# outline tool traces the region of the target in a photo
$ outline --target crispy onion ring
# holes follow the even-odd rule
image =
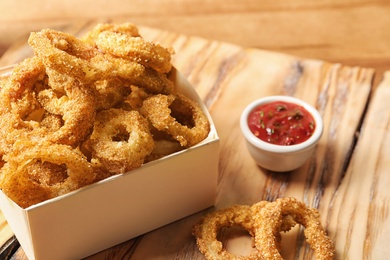
[[[261,259],[257,257],[259,254],[255,252],[248,256],[237,256],[230,253],[224,248],[222,242],[217,239],[218,234],[223,227],[231,227],[237,225],[242,227],[249,232],[250,235],[253,236],[253,223],[251,215],[251,210],[250,206],[244,205],[235,205],[224,209],[212,212],[208,214],[196,223],[193,229],[193,233],[196,238],[199,249],[204,255],[206,259]]]
[[[180,142],[181,146],[187,147],[198,143],[206,138],[209,132],[209,123],[205,115],[198,104],[183,95],[179,93],[175,95],[164,95],[160,94],[152,96],[144,101],[140,111],[151,123],[154,127],[160,131],[164,131],[170,135],[176,140]]]
[[[96,40],[96,44],[98,48],[107,53],[126,59],[130,59],[155,70],[162,73],[167,73],[172,69],[171,60],[171,56],[173,51],[156,43],[146,41],[141,37],[135,37],[120,33],[111,31],[102,31],[98,36]]]
[[[48,199],[53,198],[77,189],[93,182],[95,178],[92,168],[83,154],[68,146],[59,144],[40,143],[32,142],[28,140],[19,140],[14,147],[14,151],[4,156],[7,162],[1,170],[0,181],[0,187],[11,199],[24,208]],[[45,175],[46,170],[50,173]],[[54,172],[56,174],[53,178]]]
[[[112,79],[114,80],[101,80],[95,82],[96,94],[97,99],[96,102],[96,110],[100,111],[101,110],[112,108],[123,102],[123,99],[130,95],[132,91],[130,86],[123,84],[122,80],[118,80]]]
[[[116,173],[123,173],[138,167],[143,163],[145,159],[153,150],[154,142],[149,130],[147,121],[137,111],[127,111],[120,109],[110,109],[101,111],[97,114],[93,132],[89,140],[86,141],[85,146],[91,152],[93,157],[98,159],[101,163],[109,172]]]
[[[145,73],[140,74],[139,77],[131,79],[132,86],[133,85],[139,86],[143,88],[148,92],[154,94],[163,93],[161,94],[166,94],[173,93],[174,91],[174,85],[172,81],[168,79],[167,75],[162,73],[158,73],[158,72],[152,69],[148,68],[146,68],[144,72]]]
[[[211,260],[224,259],[263,259],[262,252],[258,249],[249,255],[245,256],[241,256],[233,255],[223,248],[222,242],[217,239],[218,234],[223,227],[231,227],[237,225],[242,227],[249,232],[253,241],[256,239],[255,234],[255,220],[253,217],[252,207],[247,205],[235,205],[227,208],[215,211],[208,214],[202,218],[194,225],[193,234],[196,238],[197,244],[200,250],[206,258]],[[288,231],[295,225],[295,221],[287,217],[282,219],[282,231]],[[258,208],[262,208],[271,203],[264,201],[262,201],[256,205]],[[280,242],[282,237],[278,237],[277,245],[277,249],[281,248]]]
[[[45,77],[45,68],[40,60],[36,57],[32,57],[24,60],[15,66],[12,73],[9,77],[4,79],[4,84],[1,89],[1,97],[6,99],[1,100],[3,101],[0,112],[5,110],[8,111],[20,108],[14,107],[11,108],[12,103],[20,100],[24,97],[30,94],[31,90],[40,81],[44,81]],[[20,101],[18,105],[20,107]],[[29,105],[28,103],[23,105]]]
[[[69,75],[79,80],[84,84],[91,84],[96,81],[102,79],[111,79],[120,76],[122,77],[135,78],[145,73],[145,67],[135,62],[113,57],[110,55],[106,55],[98,50],[70,34],[49,29],[45,29],[38,32],[31,33],[28,42],[36,54],[42,61],[46,68],[46,72],[49,76],[49,85],[55,89],[59,89],[68,84]]]
[[[14,71],[5,81],[0,91],[0,114],[2,118],[0,121],[0,148],[3,153],[7,152],[20,135],[25,134],[39,128],[39,123],[29,118],[31,118],[30,114],[41,109],[39,102],[36,99],[32,90],[37,83],[44,80],[44,68],[37,58],[29,58],[15,66]]]
[[[49,85],[56,89],[61,89],[68,84],[69,75],[72,75],[71,79],[76,78],[84,83],[89,83],[98,77],[100,70],[92,65],[90,61],[95,57],[101,55],[96,49],[86,44],[72,35],[65,33],[49,29],[45,29],[38,32],[31,33],[28,42],[34,51],[34,52],[42,61],[46,68],[46,72],[49,76]]]
[[[39,138],[44,139],[51,138],[54,133],[60,129],[59,122],[62,128],[62,119],[59,118],[45,111],[37,98],[40,92],[46,88],[44,68],[41,62],[36,57],[27,59],[20,63],[15,67],[14,71],[4,83],[0,93],[1,107],[0,112],[2,119],[0,122],[0,150],[4,153],[10,151],[13,144],[22,137],[29,139]]]
[[[130,93],[122,99],[120,103],[118,104],[116,108],[120,108],[126,110],[139,110],[142,106],[144,100],[150,96],[144,89],[133,85],[131,85],[130,88]]]
[[[123,85],[135,85],[144,88],[147,92],[155,94],[160,93],[166,94],[174,92],[174,85],[172,81],[168,79],[168,74],[160,73],[150,68],[147,68],[136,62],[113,56],[110,54],[103,54],[105,55],[95,57],[90,63],[101,71],[98,78],[95,78],[95,81],[103,79],[108,80],[114,80],[114,82],[120,79]]]
[[[56,143],[65,144],[73,146],[86,139],[89,134],[91,133],[96,113],[95,107],[96,103],[95,94],[92,89],[84,86],[75,78],[71,84],[63,87],[65,92],[64,93],[56,92],[50,88],[45,91],[42,91],[38,97],[44,109],[53,114],[61,116],[64,123],[62,127],[57,131],[56,131],[50,136],[48,136],[48,140]]]
[[[35,97],[34,91],[44,84],[45,78],[45,69],[40,60],[35,57],[31,58],[28,58],[16,65],[11,75],[5,79],[4,84],[1,88],[0,93],[1,104],[0,111],[0,115],[3,114],[12,112],[20,116],[20,118],[24,119],[28,118],[30,113],[40,108],[39,104]]]
[[[69,34],[49,29],[45,29],[31,34],[29,38],[29,43],[35,53],[42,61],[46,68],[46,72],[49,77],[49,84],[52,88],[61,90],[64,86],[70,84],[68,75],[72,75],[72,78],[78,79],[82,83],[88,85],[100,80],[106,80],[110,83],[112,79],[116,85],[119,76],[123,81],[122,84],[133,85],[143,87],[152,93],[171,93],[174,88],[173,83],[168,79],[166,74],[160,73],[154,70],[147,68],[138,62],[131,60],[113,56],[109,53],[104,53]]]
[[[108,53],[104,53],[103,55],[99,55],[91,60],[91,64],[100,71],[99,77],[94,79],[95,81],[103,79],[106,80],[114,80],[115,85],[120,79],[123,85],[135,85],[141,87],[146,91],[153,94],[161,93],[166,94],[174,92],[174,83],[168,78],[167,74],[160,73],[153,69],[147,68],[141,64],[134,61],[114,56]]]
[[[41,62],[35,57],[24,61],[15,67],[14,72],[7,81],[4,89],[2,89],[1,98],[3,106],[4,116],[8,120],[3,120],[0,124],[2,130],[1,135],[6,134],[4,142],[8,142],[8,146],[13,144],[21,134],[28,134],[41,137],[45,135],[44,139],[63,144],[73,145],[85,139],[91,131],[95,114],[95,95],[92,89],[83,86],[75,79],[71,80],[69,75],[68,85],[62,87],[63,91],[56,91],[50,88],[46,85],[45,80],[44,68]],[[47,123],[49,119],[53,119],[56,115],[60,116],[63,124],[60,128],[52,128]],[[48,129],[52,131],[47,132]]]
[[[332,241],[327,235],[321,224],[318,210],[308,207],[303,203],[294,198],[281,198],[267,205],[253,205],[253,213],[255,217],[254,234],[255,232],[255,244],[257,249],[261,251],[265,259],[283,259],[280,254],[278,247],[278,238],[282,230],[282,219],[289,215],[292,219],[305,228],[304,232],[306,239],[310,246],[314,251],[317,260],[327,260],[334,259],[334,250]]]
[[[243,205],[237,205],[209,213],[196,222],[193,228],[193,234],[196,238],[197,245],[201,253],[208,259],[282,259],[280,254],[281,248],[281,232],[287,232],[298,223],[306,228],[304,232],[308,243],[315,253],[316,259],[327,260],[334,259],[335,254],[332,241],[327,235],[320,222],[320,218],[318,210],[308,207],[303,203],[294,198],[282,198],[272,202],[262,201],[251,206]],[[239,225],[248,231],[252,238],[256,251],[247,256],[236,256],[226,251],[223,247],[222,242],[217,240],[218,232],[224,227],[230,227],[234,225]]]
[[[139,37],[140,35],[137,26],[131,23],[114,24],[104,23],[99,23],[101,24],[97,24],[94,28],[87,32],[85,36],[81,38],[81,40],[91,45],[92,46],[96,47],[96,40],[101,32],[106,31],[107,31],[124,34],[134,37]]]

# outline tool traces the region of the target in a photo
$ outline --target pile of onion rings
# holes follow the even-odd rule
[[[81,38],[59,31],[47,29],[31,33],[28,42],[34,53],[33,57],[28,58],[16,65],[11,75],[1,78],[0,85],[0,187],[7,196],[24,208],[82,187],[116,174],[120,174],[135,169],[148,162],[197,144],[208,136],[210,128],[208,119],[197,103],[177,92],[174,83],[170,78],[172,68],[171,57],[174,53],[172,48],[156,43],[147,41],[140,36],[138,29],[134,24],[98,24]]]
[[[193,228],[193,234],[196,238],[197,245],[200,251],[206,258],[211,260],[222,259],[283,259],[280,254],[281,248],[281,232],[287,232],[297,224],[301,225],[305,228],[304,233],[307,241],[318,260],[330,260],[335,258],[335,252],[333,243],[322,226],[320,220],[320,215],[317,209],[310,207],[294,198],[280,198],[273,202],[262,201],[251,206],[247,205],[235,205],[219,210],[210,213],[198,220]],[[222,228],[227,227],[240,226],[249,232],[252,238],[252,243],[256,250],[249,255],[243,256],[233,255],[224,248],[222,242],[218,240],[218,234]]]

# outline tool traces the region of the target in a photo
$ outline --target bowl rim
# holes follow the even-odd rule
[[[324,126],[322,117],[318,110],[311,105],[305,101],[295,97],[289,96],[277,95],[272,96],[268,96],[257,99],[248,104],[243,111],[240,118],[240,127],[243,134],[246,140],[256,147],[263,150],[270,152],[277,153],[290,153],[299,151],[307,149],[315,145],[318,141],[322,135]],[[305,108],[313,117],[316,123],[316,127],[311,137],[307,140],[301,143],[288,146],[282,145],[273,144],[263,141],[254,135],[250,130],[247,121],[249,113],[255,108],[260,105],[275,101],[283,101],[293,103],[301,106]]]

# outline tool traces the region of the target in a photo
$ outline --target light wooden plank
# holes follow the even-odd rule
[[[141,33],[145,38],[173,46],[176,51],[173,61],[174,65],[188,78],[209,108],[221,140],[219,190],[216,208],[220,208],[235,204],[251,204],[261,200],[270,200],[285,196],[293,196],[320,210],[323,222],[337,245],[337,253],[354,259],[358,251],[350,241],[370,238],[378,231],[384,239],[388,233],[380,232],[383,227],[387,228],[381,220],[386,218],[387,211],[380,207],[368,208],[367,202],[361,210],[370,213],[370,219],[379,219],[371,223],[362,213],[358,217],[370,230],[369,234],[356,225],[351,227],[355,232],[352,237],[345,237],[347,227],[351,220],[350,208],[343,205],[355,205],[356,196],[370,195],[373,186],[358,180],[351,182],[353,174],[346,171],[356,140],[359,136],[360,126],[372,88],[373,70],[359,67],[352,67],[315,60],[310,60],[273,52],[256,49],[246,49],[235,45],[153,29],[146,27],[140,27]],[[275,94],[290,95],[304,99],[318,108],[325,120],[325,130],[315,155],[301,168],[291,173],[277,174],[266,171],[256,166],[246,149],[239,127],[239,117],[246,104],[258,97]],[[147,234],[139,240],[132,240],[89,258],[98,259],[103,256],[119,254],[130,254],[135,258],[182,258],[202,259],[191,233],[191,226],[205,212],[201,212]],[[291,245],[283,248],[283,255],[289,260],[295,255],[305,258],[306,246],[296,230],[283,241]],[[80,23],[63,29],[81,36],[94,23]],[[7,61],[22,59],[24,55],[16,47],[6,52]],[[375,246],[366,255],[371,256],[383,254],[383,249]],[[245,245],[245,240],[241,246],[231,244],[230,248],[245,253],[248,249]],[[381,183],[376,190],[377,194],[386,193]],[[357,166],[355,170],[364,176],[365,168]],[[367,130],[370,139],[372,129],[365,126],[362,137]],[[374,99],[373,102],[387,104],[382,100]],[[374,160],[379,153],[373,153],[370,158]],[[378,164],[384,169],[385,163]],[[372,147],[367,147],[362,150],[366,151]],[[19,48],[26,49],[25,44]],[[343,193],[348,194],[344,199]],[[345,198],[347,204],[342,203]],[[357,237],[363,234],[363,238]]]

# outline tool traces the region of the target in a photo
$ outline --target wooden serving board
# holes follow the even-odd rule
[[[390,134],[389,130],[390,114],[388,102],[390,98],[390,74],[386,74],[378,88],[373,89],[372,84],[375,72],[371,69],[333,64],[318,60],[308,60],[282,54],[254,49],[245,49],[234,45],[142,27],[140,31],[144,38],[173,46],[176,52],[172,63],[193,85],[209,109],[215,123],[221,142],[219,170],[219,184],[216,209],[235,204],[252,204],[262,200],[274,200],[280,197],[292,196],[320,210],[322,222],[336,246],[337,259],[384,259],[389,255],[390,225],[389,219],[390,179]],[[259,168],[250,157],[239,128],[239,117],[245,106],[254,99],[270,95],[288,95],[300,98],[314,105],[323,116],[325,127],[323,135],[312,159],[296,171],[285,173],[275,173]],[[113,258],[150,259],[203,259],[191,234],[192,224],[208,210],[193,215],[90,257],[89,259]],[[282,254],[285,259],[312,259],[312,254],[300,229],[297,228],[283,236]],[[245,254],[251,251],[249,236],[236,230],[224,230],[220,236],[229,251],[239,254]],[[15,44],[0,60],[0,65],[8,65],[21,60],[32,53],[25,43]],[[80,36],[96,23],[82,23],[56,28]],[[5,241],[12,233],[1,217],[0,242]],[[23,259],[23,252],[21,248],[16,254]]]

